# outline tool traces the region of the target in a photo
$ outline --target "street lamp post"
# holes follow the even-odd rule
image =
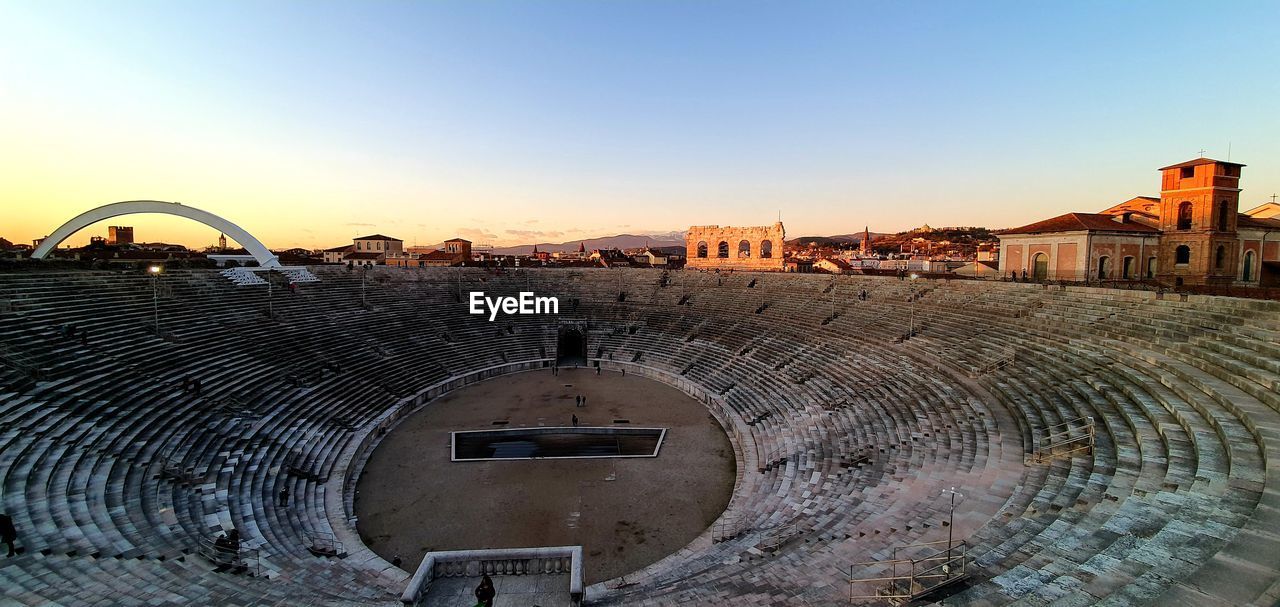
[[[910,312],[909,331],[908,337],[914,337],[914,309],[916,294],[915,282],[919,275],[913,272],[910,276],[911,282]]]
[[[950,509],[948,529],[947,560],[946,562],[949,567],[950,564],[954,526],[954,516],[955,500],[957,495],[963,495],[956,491],[955,487],[942,491],[950,494]]]
[[[837,285],[837,277],[833,274],[831,289],[831,312],[830,316],[834,321],[835,315],[835,308]]]
[[[160,337],[160,328],[158,308],[158,277],[162,269],[160,265],[152,265],[148,267],[148,271],[151,275],[152,279],[153,293],[153,317],[155,334]]]

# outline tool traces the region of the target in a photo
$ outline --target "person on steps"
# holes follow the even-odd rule
[[[15,542],[17,538],[17,531],[12,519],[9,515],[0,513],[0,542],[6,545],[8,549],[8,557],[16,556]]]
[[[494,599],[496,595],[496,590],[489,576],[484,574],[481,582],[474,591],[475,596],[479,602],[477,607],[492,607]]]

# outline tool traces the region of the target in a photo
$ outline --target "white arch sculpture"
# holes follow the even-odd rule
[[[257,261],[261,267],[272,268],[280,268],[280,261],[256,238],[235,224],[214,214],[179,203],[141,200],[112,203],[86,211],[62,225],[43,241],[32,254],[32,259],[43,259],[63,241],[76,232],[94,223],[120,215],[148,213],[157,213],[174,215],[194,220],[219,230],[243,246]]]

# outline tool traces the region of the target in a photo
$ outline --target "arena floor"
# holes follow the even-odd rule
[[[374,451],[359,480],[355,505],[359,530],[367,545],[384,558],[402,557],[405,570],[412,571],[427,551],[565,545],[583,545],[587,584],[632,572],[684,547],[706,529],[727,506],[736,474],[732,446],[719,425],[701,404],[674,388],[640,377],[563,368],[557,377],[548,369],[505,376],[448,393],[398,425]],[[611,426],[614,419],[628,419],[633,427],[669,427],[658,458],[450,462],[450,431],[568,425],[576,413],[582,426]],[[586,407],[575,407],[575,395],[586,396]],[[508,420],[505,426],[492,426],[495,420]]]

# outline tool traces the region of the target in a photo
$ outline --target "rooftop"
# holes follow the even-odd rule
[[[1000,234],[1027,234],[1084,231],[1101,231],[1124,232],[1159,233],[1158,229],[1139,223],[1132,222],[1124,223],[1118,221],[1114,215],[1087,213],[1069,213],[1016,228],[996,232]]]
[[[1202,157],[1176,164],[1163,167],[1157,170],[1163,171],[1166,170],[1209,164],[1220,164],[1240,167],[1247,166],[1243,164]]]
[[[352,252],[344,256],[344,260],[365,260],[378,259],[384,256],[382,253],[374,252]]]

